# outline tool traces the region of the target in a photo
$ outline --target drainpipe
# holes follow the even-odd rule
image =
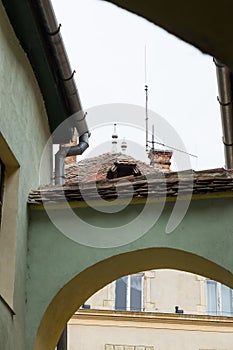
[[[63,331],[61,336],[57,345],[57,350],[67,350],[67,324]]]
[[[214,62],[216,66],[216,70],[218,85],[218,89],[219,95],[218,99],[220,106],[222,123],[224,151],[225,155],[226,169],[233,169],[233,119],[232,96],[231,72],[228,67],[223,64],[218,60],[214,58]]]
[[[74,146],[68,147],[62,147],[61,145],[59,150],[55,155],[55,184],[58,185],[63,185],[65,182],[65,178],[64,174],[65,170],[65,166],[64,161],[65,157],[77,155],[81,155],[88,147],[89,146],[88,141],[88,137],[89,137],[88,133],[85,133],[79,137],[79,144]]]
[[[58,77],[66,103],[68,114],[71,117],[67,119],[67,123],[64,123],[65,127],[73,129],[76,128],[79,135],[79,143],[77,146],[65,147],[60,146],[59,150],[55,156],[55,184],[64,184],[64,161],[65,157],[73,155],[80,155],[89,147],[89,136],[90,136],[86,122],[85,115],[82,109],[81,103],[74,79],[74,72],[72,72],[60,32],[60,25],[58,25],[50,0],[37,0],[37,4],[40,15],[42,25],[47,35],[47,41],[49,42],[51,51],[56,65]]]

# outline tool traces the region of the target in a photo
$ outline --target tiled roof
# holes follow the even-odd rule
[[[66,180],[66,185],[72,184],[80,182],[88,182],[97,180],[98,181],[105,181],[108,171],[116,161],[123,161],[127,162],[136,163],[136,164],[142,175],[152,175],[156,172],[162,171],[154,168],[148,164],[139,160],[136,160],[132,157],[126,154],[120,153],[105,153],[101,155],[96,157],[87,158],[78,162],[72,163],[66,166],[65,174]]]
[[[64,201],[64,193],[67,201],[83,201],[83,193],[87,199],[96,199],[96,187],[100,196],[105,199],[113,199],[117,197],[117,191],[120,192],[121,196],[127,198],[131,193],[131,186],[129,186],[129,180],[133,186],[133,198],[145,198],[148,194],[148,181],[150,194],[154,197],[176,197],[179,189],[179,193],[184,194],[188,193],[193,186],[192,194],[200,194],[222,192],[233,192],[233,170],[217,169],[196,172],[191,170],[180,172],[161,173],[155,170],[146,176],[140,176],[136,177],[132,176],[108,180],[104,179],[77,183],[74,176],[74,167],[67,177],[67,183],[63,186],[47,186],[31,192],[29,196],[29,203],[41,203],[42,199],[47,202],[55,202]],[[165,181],[166,186],[163,185]]]

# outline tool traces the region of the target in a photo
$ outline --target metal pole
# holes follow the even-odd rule
[[[146,123],[146,153],[148,153],[148,87],[149,86],[145,85],[146,101],[146,117],[145,119]]]
[[[216,59],[213,59],[216,65],[216,69],[219,95],[218,99],[220,106],[222,121],[223,137],[223,141],[225,154],[226,168],[229,169],[233,169],[233,116],[232,93],[232,85],[231,81],[232,77],[232,74],[228,67],[223,64]]]
[[[57,350],[66,350],[68,349],[67,344],[67,325],[66,325],[58,342],[57,346]]]

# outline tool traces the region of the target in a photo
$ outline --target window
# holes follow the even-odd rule
[[[232,294],[232,290],[228,287],[218,282],[213,281],[211,280],[207,280],[207,312],[209,315],[232,316],[233,316]]]
[[[143,273],[138,273],[140,274],[136,274],[123,277],[117,280],[116,279],[115,290],[115,308],[116,310],[129,311],[142,311],[143,309]]]
[[[1,159],[0,160],[0,222],[1,224],[2,213],[3,199],[4,183],[5,167]]]
[[[108,171],[107,174],[107,179],[110,179],[119,178],[132,175],[136,177],[136,176],[140,176],[142,175],[141,172],[135,163],[129,161],[121,160],[120,162],[120,160],[115,162],[114,163]]]

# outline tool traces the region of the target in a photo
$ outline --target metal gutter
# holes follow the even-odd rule
[[[60,32],[60,25],[58,25],[50,0],[37,0],[37,4],[41,19],[41,24],[45,30],[45,34],[50,45],[51,54],[52,54],[58,70],[58,76],[63,93],[67,104],[67,108],[70,116],[67,120],[67,122],[57,129],[55,135],[55,141],[61,138],[61,136],[67,128],[72,130],[77,129],[79,136],[79,143],[77,146],[65,147],[60,147],[60,149],[55,156],[55,184],[64,184],[65,181],[64,176],[64,160],[66,156],[78,155],[82,154],[89,146],[89,133],[85,118],[85,115],[82,109],[81,103],[74,79],[74,72],[72,72],[67,55]]]
[[[49,121],[50,129],[53,136],[53,143],[61,144],[70,143],[74,134],[75,127],[77,129],[79,137],[79,145],[68,148],[61,148],[55,158],[56,163],[55,167],[58,171],[56,177],[56,183],[60,184],[64,184],[64,157],[71,155],[82,154],[89,145],[89,133],[81,103],[74,79],[74,72],[72,72],[67,54],[65,49],[60,31],[60,26],[57,22],[52,5],[50,0],[19,0],[15,2],[14,0],[2,0],[6,11],[20,43],[27,54],[37,79],[44,99]]]
[[[60,32],[56,35],[53,35],[53,28],[57,28],[57,23],[52,6],[50,1],[26,0],[2,0],[5,10],[17,37],[29,60],[39,85],[44,100],[49,122],[51,133],[55,131],[59,125],[66,121],[66,128],[55,133],[54,139],[54,143],[69,143],[73,135],[74,127],[78,124],[79,132],[79,136],[88,131],[85,119],[83,122],[81,116],[77,114],[78,110],[83,115],[81,103],[69,63]],[[72,114],[73,118],[69,118]]]
[[[62,38],[60,31],[60,25],[58,25],[51,2],[50,0],[37,0],[35,2],[39,11],[41,24],[44,30],[44,34],[46,37],[46,41],[50,43],[49,52],[52,56],[57,69],[57,77],[59,80],[59,86],[60,86],[65,100],[68,113],[73,118],[69,118],[68,123],[65,127],[69,126],[70,128],[76,127],[80,137],[83,133],[88,133],[88,129],[85,118],[78,92],[74,79],[74,73],[71,69],[69,61]],[[60,132],[62,133],[62,128]]]
[[[232,82],[232,74],[228,67],[223,64],[218,60],[214,58],[214,62],[216,66],[216,70],[218,85],[218,90],[219,94],[218,99],[220,105],[222,124],[223,134],[224,154],[225,152],[226,169],[233,169],[233,116],[232,99],[233,95]]]
[[[41,26],[38,25],[35,19],[34,12],[31,5],[28,0],[2,0],[7,15],[19,42],[28,57],[38,83],[44,101],[51,133],[57,128],[57,126],[65,120],[68,114],[66,108],[55,74],[55,69],[53,69],[52,62],[48,55],[48,50],[45,50],[45,40],[42,35],[41,30]],[[66,133],[63,138],[68,140],[72,136]]]

